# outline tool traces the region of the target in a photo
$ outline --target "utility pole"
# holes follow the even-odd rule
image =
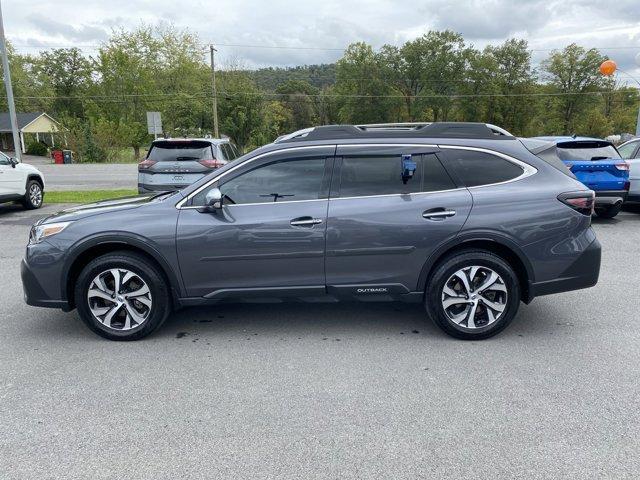
[[[210,46],[210,58],[212,77],[213,106],[214,130],[214,138],[219,138],[218,120],[217,107],[217,99],[216,80],[215,71],[214,52],[218,51],[214,47],[212,43]]]
[[[6,89],[7,100],[12,130],[15,154],[18,161],[21,161],[22,152],[21,151],[21,143],[18,128],[12,87],[6,43],[4,29],[1,5],[1,0],[0,2],[0,53],[2,56],[2,60],[4,81]]]

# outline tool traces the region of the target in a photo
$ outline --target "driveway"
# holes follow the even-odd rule
[[[522,310],[509,328],[493,339],[468,343],[449,338],[427,321],[420,306],[403,304],[290,304],[228,305],[179,311],[154,336],[136,343],[105,342],[82,325],[76,314],[25,306],[19,279],[19,265],[31,221],[60,207],[28,212],[9,206],[0,209],[0,420],[0,477],[10,479],[55,478],[221,478],[361,479],[474,478],[636,478],[640,468],[640,329],[638,325],[640,270],[640,214],[625,211],[612,221],[593,220],[604,250],[600,284],[589,290],[539,298]]]
[[[72,190],[99,190],[122,189],[137,189],[137,163],[123,164],[114,163],[102,164],[70,164],[60,165],[54,164],[50,158],[27,155],[23,155],[23,162],[36,166],[45,175],[46,189],[51,191]]]

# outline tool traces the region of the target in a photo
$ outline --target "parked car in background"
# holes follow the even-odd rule
[[[20,202],[26,209],[36,209],[41,207],[43,202],[45,185],[43,174],[33,166],[28,164],[18,162],[18,160],[0,152],[0,203],[15,201]]]
[[[491,125],[468,123],[438,123],[410,128],[342,125],[312,128],[282,137],[207,175],[182,191],[103,202],[63,211],[35,223],[21,268],[26,303],[41,307],[78,308],[80,318],[96,333],[112,340],[137,340],[159,328],[173,308],[246,300],[293,298],[315,303],[340,300],[413,302],[424,305],[427,316],[448,334],[462,339],[483,339],[501,332],[515,317],[521,302],[529,303],[537,296],[590,287],[598,281],[601,247],[590,224],[595,194],[567,171],[531,153],[520,140]]]
[[[629,178],[629,164],[625,161],[612,143],[601,139],[585,137],[567,136],[551,136],[547,137],[534,137],[537,139],[550,142],[555,153],[582,183],[594,191],[596,196],[595,211],[598,216],[605,218],[613,218],[618,214],[628,195],[630,185]]]
[[[206,138],[198,139],[177,138],[173,139],[160,139],[153,141],[145,159],[138,164],[138,193],[170,191],[182,189],[216,169],[240,156],[239,149],[228,139],[216,139]]]
[[[629,165],[630,169],[629,173],[630,187],[627,201],[636,203],[640,203],[640,138],[636,138],[624,143],[618,147],[618,150],[623,159],[625,159]]]

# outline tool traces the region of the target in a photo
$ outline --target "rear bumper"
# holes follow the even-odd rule
[[[27,304],[32,306],[52,308],[58,308],[68,312],[71,308],[68,301],[64,300],[51,299],[42,286],[38,278],[29,267],[26,261],[23,259],[21,263],[21,278],[23,286],[24,299]]]
[[[601,260],[601,246],[598,240],[596,238],[557,279],[543,282],[534,283],[530,285],[530,298],[535,297],[592,287],[597,283],[599,276]]]
[[[595,191],[595,203],[596,207],[601,206],[606,206],[613,205],[617,203],[623,203],[627,198],[628,194],[628,190],[604,190],[600,191]]]

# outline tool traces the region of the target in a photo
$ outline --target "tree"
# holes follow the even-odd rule
[[[576,126],[576,119],[597,101],[597,97],[589,94],[604,88],[605,81],[597,68],[606,58],[595,49],[586,50],[582,47],[575,44],[571,44],[561,51],[555,51],[551,53],[550,57],[543,62],[542,66],[544,73],[544,77],[552,88],[552,92],[560,94],[555,101],[555,113],[561,121],[562,134],[568,134],[573,133]]]
[[[49,84],[56,98],[52,101],[52,107],[56,115],[63,116],[85,117],[85,110],[82,97],[88,93],[92,85],[93,66],[91,61],[83,55],[77,47],[67,49],[55,49],[50,52],[42,52],[40,56],[35,62],[35,73],[41,75],[45,83]]]
[[[222,132],[230,136],[242,150],[251,144],[252,137],[259,134],[259,131],[263,124],[263,98],[262,93],[246,73],[239,71],[227,71],[220,75],[221,82],[219,108],[219,114]]]
[[[350,45],[346,50],[344,56],[337,62],[336,71],[336,85],[334,91],[340,97],[339,116],[340,121],[348,123],[364,123],[387,122],[397,120],[399,102],[393,98],[394,94],[384,78],[381,59],[373,50],[371,46],[361,42]]]
[[[316,110],[316,102],[319,91],[306,81],[300,80],[289,80],[277,87],[276,92],[279,96],[279,100],[285,108],[291,112],[291,117],[292,123],[287,128],[291,131],[297,130],[315,125],[318,121],[318,116]]]

